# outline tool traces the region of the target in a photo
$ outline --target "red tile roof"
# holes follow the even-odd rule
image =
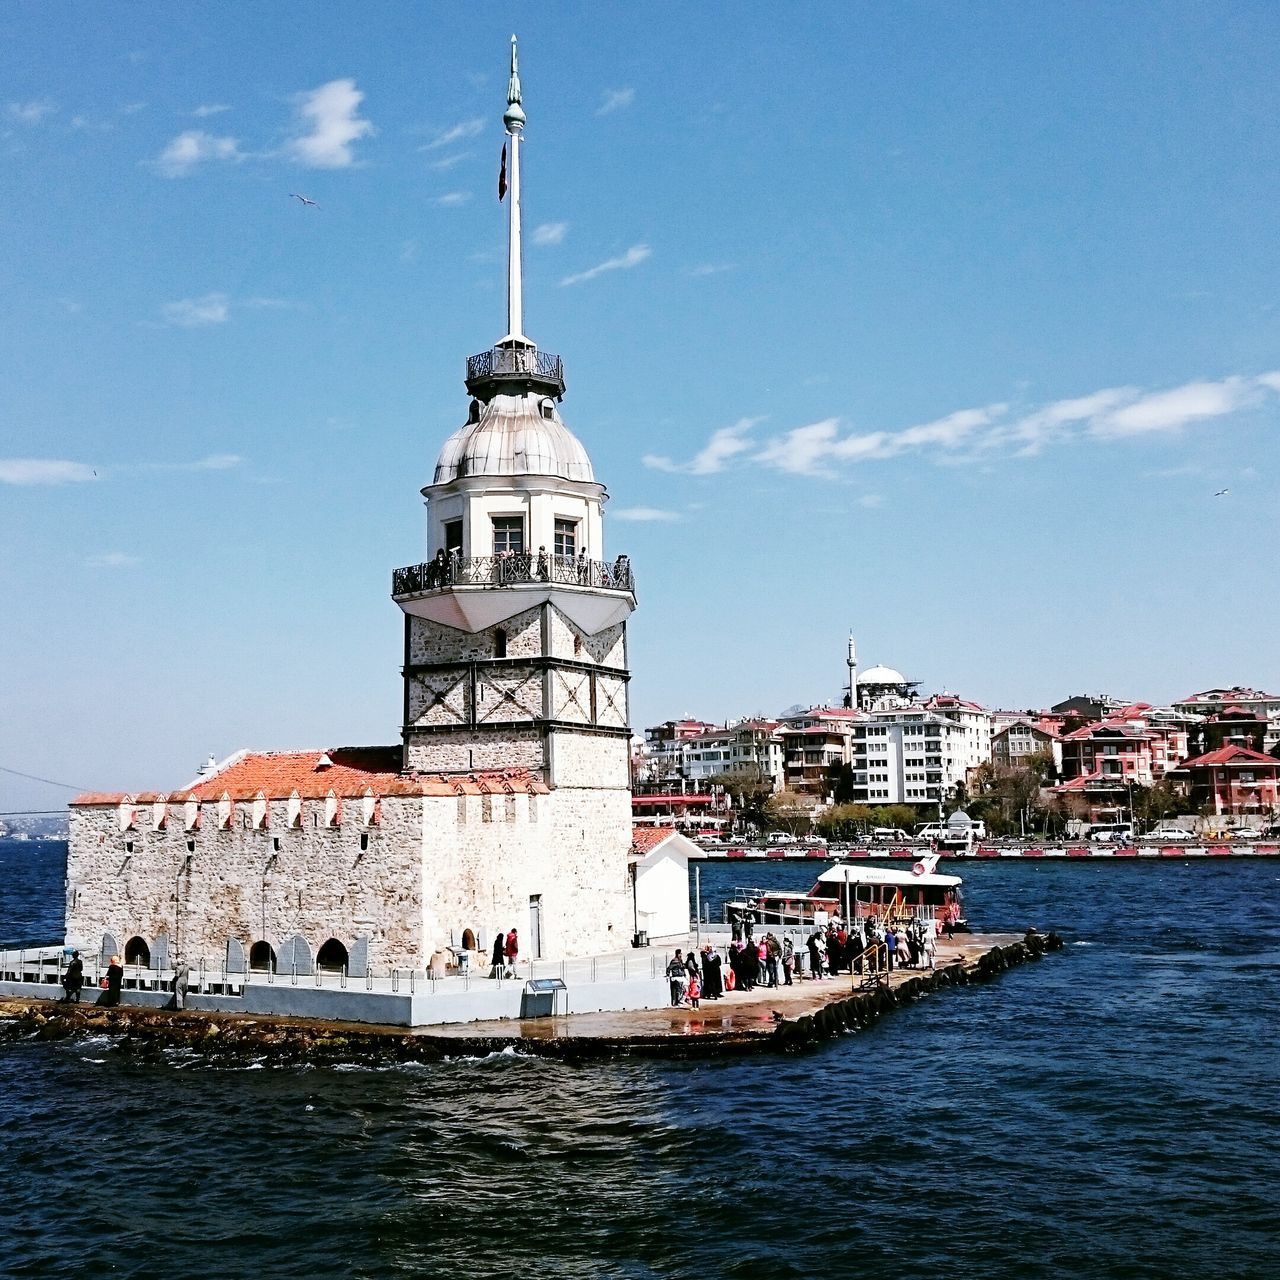
[[[1243,767],[1263,764],[1275,767],[1280,766],[1280,759],[1242,747],[1234,745],[1227,745],[1195,758],[1183,761],[1179,767],[1179,771],[1202,767]]]
[[[638,826],[633,827],[632,852],[642,857],[646,855],[671,837],[677,834],[675,827],[655,827]]]
[[[206,801],[219,799],[225,793],[235,800],[249,800],[261,793],[268,799],[286,799],[296,790],[302,799],[324,799],[330,791],[340,797],[358,797],[369,791],[376,796],[436,796],[512,792],[545,793],[549,790],[536,773],[525,769],[478,771],[464,774],[406,773],[401,770],[402,751],[400,747],[370,747],[366,748],[335,748],[325,751],[242,753],[213,775],[207,775],[191,787],[168,794],[170,803],[180,803],[189,798]],[[143,804],[162,797],[153,793],[86,793],[72,801],[73,806],[86,807],[118,804],[126,800]],[[326,767],[320,763],[326,755],[330,763]]]

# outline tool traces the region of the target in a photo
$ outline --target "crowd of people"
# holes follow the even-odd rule
[[[898,968],[934,968],[937,954],[937,923],[932,920],[885,921],[878,917],[860,917],[847,924],[837,916],[822,926],[815,926],[804,941],[807,967],[792,935],[785,932],[779,937],[771,931],[756,938],[753,921],[735,923],[733,938],[723,958],[709,941],[699,950],[677,950],[665,969],[673,1006],[700,1007],[700,1000],[720,999],[727,991],[790,986],[797,979],[822,979],[845,973],[860,975],[891,972]]]

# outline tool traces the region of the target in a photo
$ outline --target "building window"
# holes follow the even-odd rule
[[[577,522],[572,520],[556,518],[554,528],[554,552],[557,557],[574,558],[577,553]]]
[[[493,538],[493,551],[494,555],[511,554],[523,554],[525,549],[524,520],[522,516],[502,516],[492,518]]]
[[[505,658],[507,655],[507,635],[505,630],[499,628],[494,630],[494,656],[497,658]]]
[[[463,543],[463,521],[459,519],[444,522],[444,548],[447,554],[451,554],[455,551],[461,554]]]

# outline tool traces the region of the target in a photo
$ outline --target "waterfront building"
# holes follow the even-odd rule
[[[679,720],[670,720],[645,730],[644,741],[637,755],[634,770],[634,781],[642,786],[664,789],[669,784],[681,785],[689,778],[687,753],[691,741],[703,735],[716,732],[720,726],[694,719],[687,718]]]
[[[427,487],[426,558],[393,574],[392,597],[403,613],[403,710],[400,746],[275,753],[240,752],[171,794],[85,795],[72,804],[67,882],[67,940],[83,949],[214,964],[346,968],[353,976],[394,967],[423,969],[437,951],[486,947],[495,932],[519,927],[523,956],[571,956],[615,950],[631,938],[638,897],[670,896],[687,922],[687,888],[677,891],[667,858],[658,884],[644,886],[645,861],[633,858],[626,622],[636,604],[631,563],[606,554],[603,511],[607,496],[584,447],[560,416],[566,374],[560,357],[540,349],[524,332],[521,256],[521,159],[525,119],[514,39],[504,123],[508,238],[506,331],[494,346],[466,361],[466,421],[445,442]]]
[[[1167,775],[1201,812],[1219,817],[1252,818],[1260,822],[1280,811],[1280,759],[1238,745],[1226,745],[1183,762]]]
[[[1223,717],[1225,713],[1251,712],[1260,720],[1266,722],[1263,740],[1258,749],[1270,754],[1280,748],[1280,696],[1245,686],[1234,686],[1200,691],[1172,704],[1174,710],[1193,716]]]
[[[1062,741],[1059,733],[1027,718],[1013,720],[993,729],[991,740],[991,760],[996,765],[1005,768],[1022,768],[1030,757],[1042,754],[1052,756],[1054,775],[1060,774],[1062,766]]]

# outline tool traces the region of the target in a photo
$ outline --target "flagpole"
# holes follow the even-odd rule
[[[508,91],[508,105],[503,119],[510,142],[510,174],[508,188],[509,201],[508,216],[508,339],[523,339],[520,152],[525,116],[521,106],[521,91],[518,72],[516,35],[511,36],[511,70]]]

